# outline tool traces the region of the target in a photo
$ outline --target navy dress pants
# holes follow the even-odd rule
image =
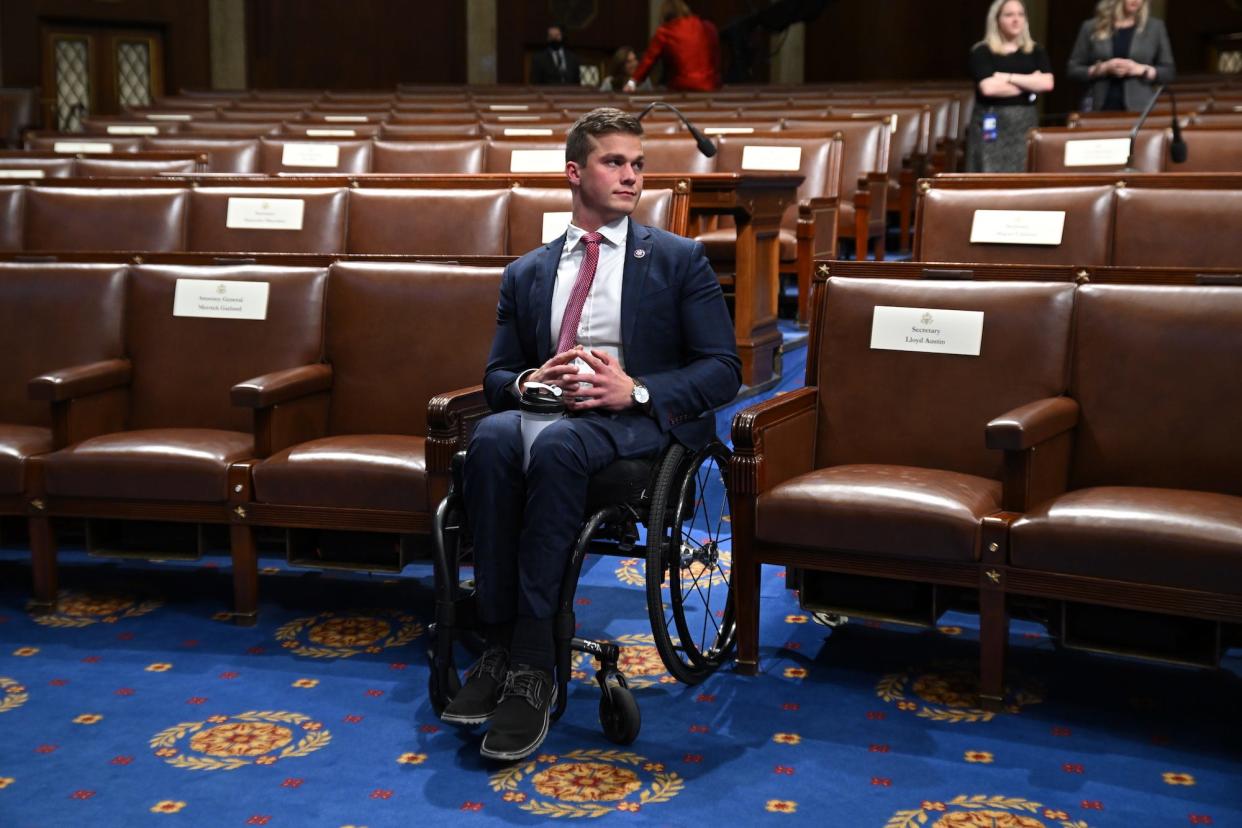
[[[561,581],[585,516],[587,487],[590,477],[616,460],[658,455],[669,440],[651,417],[635,412],[589,413],[567,417],[546,427],[533,442],[529,467],[523,474],[523,453],[519,411],[505,411],[488,416],[478,424],[468,447],[464,478],[464,501],[474,540],[475,574],[480,618],[488,626],[515,623],[514,640],[516,646],[524,619],[543,620],[546,630],[558,610]]]

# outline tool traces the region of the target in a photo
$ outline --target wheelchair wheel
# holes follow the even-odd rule
[[[731,592],[731,522],[728,483],[730,451],[715,441],[694,456],[677,444],[670,448],[659,471],[648,518],[646,583],[648,607],[656,647],[668,671],[679,680],[692,685],[701,682],[723,663],[736,643],[734,613]]]
[[[625,684],[620,674],[613,674],[603,680],[604,685],[599,705],[599,715],[600,723],[606,738],[619,745],[630,745],[637,739],[641,726],[641,713],[633,694]]]

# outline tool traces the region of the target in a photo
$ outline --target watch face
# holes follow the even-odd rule
[[[633,391],[633,397],[636,403],[642,405],[648,403],[649,395],[648,389],[644,386],[635,384]]]

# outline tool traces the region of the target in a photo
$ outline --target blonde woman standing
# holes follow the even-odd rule
[[[985,25],[985,39],[973,47],[970,56],[970,70],[976,82],[975,107],[968,135],[967,172],[1022,172],[1025,168],[1025,143],[1027,130],[1038,126],[1037,95],[1053,90],[1054,81],[1047,52],[1031,38],[1024,5],[1020,0],[995,0],[989,9]]]
[[[1174,79],[1176,70],[1167,31],[1162,21],[1149,15],[1148,0],[1102,0],[1097,4],[1094,18],[1083,23],[1068,63],[1067,74],[1073,80],[1090,83],[1090,106],[1092,110],[1138,111],[1143,109],[1155,93],[1156,85],[1169,83]]]

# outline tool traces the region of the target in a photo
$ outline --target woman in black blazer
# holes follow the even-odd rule
[[[1119,110],[1137,111],[1144,108],[1154,94],[1156,85],[1170,83],[1175,78],[1175,65],[1167,31],[1162,21],[1149,15],[1148,0],[1099,0],[1094,18],[1083,23],[1068,63],[1067,74],[1072,79],[1090,84],[1090,108],[1096,111]]]

